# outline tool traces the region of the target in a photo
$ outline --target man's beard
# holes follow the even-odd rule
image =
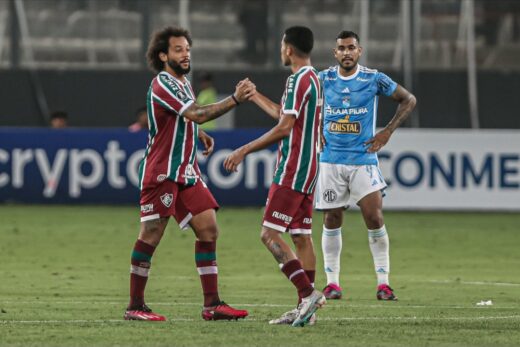
[[[173,60],[168,60],[167,64],[176,74],[181,75],[185,75],[189,73],[191,68],[191,64],[185,69],[178,63]]]
[[[348,72],[352,71],[355,67],[356,68],[358,61],[354,59],[351,66],[348,66],[345,64],[340,60],[338,60],[338,62],[342,69]]]

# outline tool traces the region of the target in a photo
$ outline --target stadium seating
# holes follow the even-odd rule
[[[93,8],[89,1],[24,1],[30,37],[21,41],[22,53],[22,66],[32,65],[31,56],[39,67],[138,68],[143,66],[141,35],[143,20],[138,8],[116,0],[97,1]],[[240,22],[240,2],[229,0],[216,1],[204,0],[191,0],[188,21],[194,40],[193,57],[199,67],[210,68],[224,66],[247,67],[249,63],[241,58],[246,45],[245,30]],[[331,50],[335,36],[340,29],[360,30],[359,3],[353,0],[288,0],[280,3],[280,28],[298,24],[306,24],[315,31],[316,45],[313,61],[316,66],[323,67],[334,63]],[[420,41],[417,46],[417,63],[419,68],[459,68],[465,66],[465,44],[460,40],[460,1],[448,0],[441,3],[424,1],[420,18],[416,18],[420,26]],[[400,69],[402,64],[401,20],[399,0],[371,2],[368,38],[362,38],[362,43],[367,50],[367,65],[382,68]],[[518,66],[520,54],[520,44],[516,43],[512,34],[514,17],[510,14],[502,16],[495,50],[489,50],[483,37],[477,36],[476,44],[478,63],[484,67],[500,66],[505,68]],[[159,0],[149,4],[151,30],[168,25],[180,23],[178,2]],[[10,45],[9,41],[10,21],[7,2],[0,4],[0,67],[8,67]],[[269,38],[269,52],[276,52],[278,40]],[[274,61],[275,54],[271,54],[271,66],[278,63]],[[481,26],[482,22],[477,16],[476,23]]]

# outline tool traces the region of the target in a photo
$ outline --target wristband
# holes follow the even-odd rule
[[[237,106],[241,104],[240,103],[234,95],[233,93],[231,96],[233,100],[236,104]]]

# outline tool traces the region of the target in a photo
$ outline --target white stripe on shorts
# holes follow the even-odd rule
[[[140,218],[141,223],[142,222],[158,219],[160,218],[160,215],[159,214],[155,214],[153,215],[145,216]]]

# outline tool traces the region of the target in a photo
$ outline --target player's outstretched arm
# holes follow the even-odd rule
[[[416,104],[416,99],[414,95],[399,84],[391,97],[391,98],[399,103],[398,107],[394,116],[386,126],[385,128],[380,131],[371,139],[364,144],[369,145],[368,152],[377,152],[385,145],[386,145],[394,131],[398,128],[403,121],[407,118],[414,108]]]
[[[257,91],[254,95],[250,100],[256,104],[258,106],[271,117],[277,120],[281,119],[280,118],[280,111],[281,107],[280,105],[273,102],[268,98],[259,92]]]
[[[294,126],[296,119],[293,115],[282,114],[280,122],[268,132],[256,139],[232,152],[224,161],[224,168],[230,172],[236,172],[238,166],[244,159],[247,154],[263,149],[290,135],[291,130]]]
[[[216,103],[201,106],[194,103],[187,108],[183,113],[182,116],[187,118],[199,124],[207,122],[221,116],[241,103],[246,101],[256,93],[256,86],[246,78],[237,84],[235,92],[230,96]]]

